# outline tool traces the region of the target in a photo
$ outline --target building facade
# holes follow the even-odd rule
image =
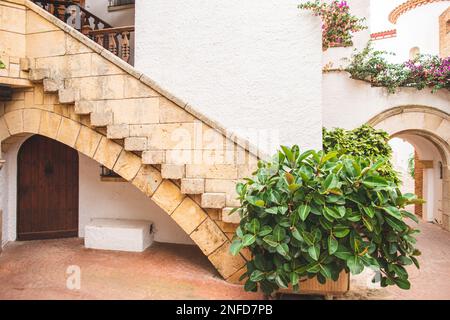
[[[249,255],[230,256],[229,245],[239,219],[231,210],[239,205],[235,190],[236,182],[251,175],[259,159],[266,158],[281,144],[298,144],[304,149],[321,147],[322,126],[352,128],[367,123],[386,130],[394,137],[402,137],[412,143],[425,167],[423,188],[429,204],[424,208],[424,219],[437,222],[450,230],[450,93],[444,90],[434,93],[405,88],[394,94],[352,79],[343,71],[323,72],[322,67],[331,63],[337,66],[356,49],[363,48],[376,30],[368,30],[357,34],[351,48],[332,48],[322,53],[320,19],[297,9],[298,1],[207,1],[198,6],[195,1],[164,0],[160,1],[82,1],[77,4],[57,4],[51,1],[6,0],[0,2],[0,59],[7,68],[0,70],[0,91],[5,98],[0,102],[0,136],[1,144],[0,199],[2,242],[73,235],[84,237],[85,227],[93,218],[151,220],[156,241],[197,244],[223,277],[231,282],[237,282]],[[399,26],[397,37],[377,41],[396,41],[403,35],[400,25],[410,15],[432,17],[436,23],[436,39],[418,43],[405,39],[399,57],[408,57],[410,46],[418,46],[421,52],[445,52],[448,33],[438,31],[448,27],[447,16],[449,1],[430,1],[395,15]],[[371,19],[370,0],[348,0],[355,14]],[[30,213],[39,218],[30,220]]]

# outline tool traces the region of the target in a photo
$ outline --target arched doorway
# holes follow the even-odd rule
[[[416,193],[427,201],[420,209],[415,211],[426,221],[438,223],[448,230],[450,229],[450,116],[446,113],[440,110],[432,108],[419,106],[409,106],[390,109],[378,115],[368,122],[377,129],[382,129],[388,132],[391,136],[405,140],[413,146],[416,153],[415,162],[417,167],[420,171],[418,175],[415,179],[416,189]]]
[[[79,166],[77,151],[55,140],[39,135],[34,135],[24,142],[19,151],[18,158],[17,209],[17,240],[32,240],[71,237],[78,237],[78,204],[79,184],[78,180],[79,174],[78,170]]]

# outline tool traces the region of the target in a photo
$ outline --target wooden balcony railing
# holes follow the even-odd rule
[[[122,58],[125,62],[130,62],[131,56],[131,36],[134,31],[134,26],[126,26],[128,27],[106,28],[97,30],[93,30],[89,32],[88,36],[93,40],[116,55]]]
[[[33,2],[42,7],[56,17],[101,45],[127,62],[131,62],[132,53],[131,36],[134,32],[134,26],[114,28],[105,21],[91,13],[80,5],[79,2],[54,0],[33,0]]]

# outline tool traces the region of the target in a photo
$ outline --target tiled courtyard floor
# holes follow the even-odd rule
[[[83,247],[83,239],[60,239],[54,240],[9,243],[0,257],[0,299],[171,299],[257,299],[262,295],[246,293],[240,286],[229,284],[222,280],[208,260],[197,247],[156,243],[143,253],[135,253],[91,250]],[[81,271],[81,290],[70,290],[66,288],[67,268],[72,265],[79,266]]]
[[[397,300],[404,299],[441,299],[450,300],[450,232],[444,230],[438,226],[433,224],[422,222],[419,226],[421,233],[417,235],[417,246],[422,253],[419,259],[421,267],[418,271],[413,265],[407,268],[410,274],[411,290],[403,290],[396,287],[381,288],[371,290],[367,288],[367,284],[372,277],[369,272],[353,277],[351,283],[351,291],[346,296],[350,299],[393,299]]]
[[[222,280],[209,262],[196,247],[156,243],[143,254],[92,250],[84,248],[82,239],[65,239],[59,240],[21,242],[9,243],[0,257],[0,299],[259,299],[263,297],[259,294],[245,293],[240,286],[228,284]],[[408,292],[393,287],[385,289],[367,289],[368,273],[352,278],[352,289],[343,299],[450,299],[450,233],[443,230],[436,225],[421,223],[420,227],[422,232],[418,237],[418,246],[423,254],[420,259],[421,269],[409,268],[412,287]],[[65,270],[72,265],[80,266],[81,272],[81,290],[69,290],[66,286],[67,275]]]

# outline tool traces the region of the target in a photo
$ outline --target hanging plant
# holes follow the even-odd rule
[[[409,218],[417,222],[417,218],[404,208],[409,204],[422,202],[412,194],[402,194],[395,183],[381,176],[378,170],[383,165],[383,161],[373,163],[368,158],[345,155],[339,156],[337,152],[328,153],[311,151],[301,153],[297,145],[291,148],[284,147],[271,162],[260,161],[253,177],[236,186],[241,203],[239,210],[241,220],[230,249],[232,254],[236,254],[244,248],[248,248],[253,255],[242,278],[247,280],[244,287],[248,291],[261,290],[267,294],[290,285],[298,291],[300,282],[315,277],[320,283],[337,280],[342,271],[360,274],[366,266],[381,270],[381,286],[396,285],[403,289],[409,289],[408,273],[404,266],[414,264],[419,267],[417,256],[421,254],[415,247],[415,234],[419,231],[406,224],[405,219]]]
[[[374,50],[371,41],[361,52],[354,53],[350,59],[350,63],[345,70],[350,73],[352,79],[361,80],[368,82],[374,86],[387,88],[389,93],[395,93],[399,87],[411,87],[420,90],[426,88],[430,88],[433,93],[441,89],[445,89],[450,90],[450,57],[444,58],[431,55],[419,55],[413,59],[402,63],[391,63],[385,58],[388,53],[383,51]]]
[[[5,69],[6,67],[4,63],[0,60],[0,69]]]
[[[334,1],[329,4],[322,1],[317,0],[315,1],[309,1],[298,6],[301,9],[311,10],[316,16],[320,16],[322,20],[322,39],[323,41],[322,46],[324,51],[331,47],[341,46],[345,47],[353,45],[352,38],[352,33],[367,29],[367,26],[364,26],[365,18],[358,18],[350,13],[350,9],[346,1]]]

